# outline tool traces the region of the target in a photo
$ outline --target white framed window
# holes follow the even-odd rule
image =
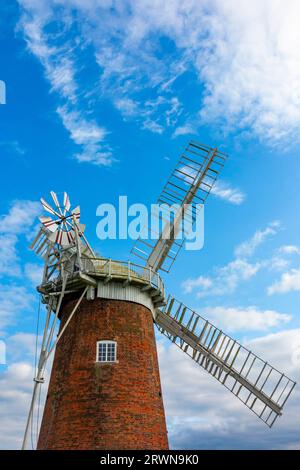
[[[117,343],[116,341],[106,340],[102,340],[97,342],[96,362],[106,363],[111,362],[117,362]]]

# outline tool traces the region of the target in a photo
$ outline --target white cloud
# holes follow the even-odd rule
[[[269,269],[274,270],[281,270],[285,269],[289,265],[289,261],[286,259],[281,257],[275,256],[274,256],[269,259],[269,260],[265,262],[265,264]]]
[[[70,43],[66,38],[63,30],[58,34],[45,33],[45,28],[52,19],[54,4],[50,2],[28,2],[28,0],[19,0],[20,4],[23,8],[19,27],[22,29],[28,48],[40,61],[44,68],[45,74],[51,86],[51,91],[56,92],[64,104],[56,110],[74,143],[81,147],[81,151],[74,155],[78,162],[86,162],[106,166],[112,163],[111,151],[102,143],[107,134],[106,130],[90,118],[86,114],[78,104],[78,100],[80,96],[80,90],[76,79],[77,67],[76,63],[77,59],[75,52],[81,50],[81,41],[78,35],[75,40],[75,44]],[[69,15],[61,10],[59,20],[66,24],[70,19]]]
[[[137,115],[139,111],[139,107],[137,102],[136,102],[130,98],[126,97],[121,97],[114,100],[114,104],[117,109],[122,113],[124,117],[130,117],[135,116]]]
[[[2,284],[0,291],[0,331],[8,326],[12,324],[16,324],[21,315],[32,306],[33,296],[22,286],[10,285]]]
[[[143,122],[143,128],[150,131],[154,133],[161,134],[165,131],[164,130],[163,126],[154,121],[150,119],[148,119]]]
[[[36,217],[40,212],[40,203],[33,201],[24,200],[22,201],[16,201],[12,204],[8,213],[0,217],[0,277],[5,277],[6,282],[0,285],[0,331],[10,325],[16,323],[20,313],[30,308],[34,297],[22,286],[18,286],[7,282],[7,277],[15,277],[20,278],[22,271],[22,267],[20,264],[20,259],[18,254],[17,245],[21,236],[30,236],[33,223]]]
[[[199,278],[193,279],[189,279],[185,280],[182,284],[182,286],[184,293],[191,293],[195,288],[202,287],[206,289],[211,287],[212,285],[212,280],[209,278],[202,276],[197,277]]]
[[[40,212],[40,205],[38,202],[25,200],[20,200],[13,203],[10,209],[8,214],[0,216],[0,233],[5,234],[18,234],[27,232],[31,226],[35,218]]]
[[[43,273],[43,267],[40,265],[36,263],[26,263],[24,267],[25,276],[29,279],[34,286],[37,286],[41,284]]]
[[[182,107],[180,102],[177,97],[171,97],[171,98],[159,95],[156,99],[149,99],[142,103],[127,97],[122,96],[114,99],[114,105],[122,114],[124,118],[135,118],[136,121],[141,123],[142,128],[150,131],[154,133],[162,134],[166,127],[172,126],[177,120],[182,111]]]
[[[280,279],[280,280],[268,287],[267,291],[269,295],[287,293],[293,291],[300,291],[300,269],[293,269],[283,274],[282,275]]]
[[[27,415],[29,408],[33,384],[34,371],[32,365],[23,361],[15,362],[9,365],[7,371],[1,374],[0,379],[0,398],[2,405],[0,408],[1,434],[1,449],[21,449],[22,440],[24,433]]]
[[[111,151],[107,147],[102,144],[106,134],[106,130],[96,124],[96,122],[90,120],[86,120],[78,111],[71,111],[65,106],[57,108],[57,112],[61,118],[65,127],[69,132],[72,139],[78,146],[81,146],[82,152],[75,154],[75,158],[80,162],[89,162],[97,165],[110,166],[113,160]]]
[[[289,329],[291,330],[286,330],[276,333],[270,333],[265,336],[254,338],[245,345],[252,349],[260,356],[267,359],[268,355],[271,363],[283,371],[292,378],[299,382],[300,376],[300,329]]]
[[[163,0],[128,0],[121,3],[96,1],[62,0],[40,2],[19,0],[25,11],[21,24],[30,49],[41,61],[53,89],[70,101],[78,98],[78,85],[75,72],[82,67],[81,52],[86,44],[92,44],[95,51],[95,60],[100,70],[100,91],[116,103],[126,99],[140,103],[142,109],[145,102],[145,90],[156,97],[162,94],[169,98],[176,97],[176,81],[186,70],[192,71],[197,78],[194,86],[187,84],[189,94],[198,104],[199,125],[212,123],[223,130],[251,130],[255,135],[268,142],[273,143],[299,140],[300,112],[300,36],[297,19],[300,13],[299,1],[293,0],[280,0],[241,0],[237,8],[236,0],[172,0],[167,3]],[[52,35],[43,28],[59,17],[62,26],[59,33]],[[150,120],[165,128],[166,121],[158,110]],[[185,113],[180,123],[177,116],[172,123],[183,130],[190,117]],[[73,23],[80,30],[71,44],[68,34]],[[168,53],[162,53],[162,41],[168,42]],[[124,113],[128,118],[128,107],[123,106]],[[198,109],[193,112],[195,122]],[[155,133],[160,128],[151,126]],[[99,90],[96,82],[95,95]]]
[[[197,133],[195,127],[190,124],[186,123],[186,124],[179,126],[176,128],[172,136],[173,137],[181,136],[184,135],[195,134]]]
[[[229,307],[217,306],[217,307],[204,308],[204,315],[213,322],[215,321],[218,327],[228,332],[243,331],[265,331],[271,328],[281,326],[281,325],[290,321],[292,317],[290,315],[272,310],[261,310],[254,306],[244,307],[246,308],[238,307]]]
[[[17,332],[9,337],[7,340],[7,344],[8,358],[9,362],[12,363],[20,361],[24,362],[25,361],[32,361],[35,354],[36,340],[36,335],[32,333]],[[39,345],[41,338],[39,336]]]
[[[19,263],[19,257],[17,251],[17,247],[18,237],[23,234],[29,234],[34,220],[40,211],[40,204],[34,201],[22,200],[24,201],[16,201],[12,204],[8,213],[0,216],[0,276],[19,276],[21,273],[21,269]]]
[[[0,399],[1,403],[0,412],[0,420],[1,424],[0,431],[0,445],[1,449],[20,449],[22,444],[28,412],[33,391],[34,363],[36,335],[19,331],[6,339],[7,349],[8,365],[7,369],[0,374]],[[43,408],[53,356],[49,362],[44,375],[46,382],[41,389],[41,397],[39,409],[39,420],[41,420]],[[33,448],[35,448],[36,440],[36,423],[37,419],[38,403],[36,403],[34,414],[33,437]],[[31,439],[29,436],[28,448],[31,449]],[[41,337],[38,338],[40,346]]]
[[[265,229],[261,230],[257,230],[253,236],[248,240],[242,243],[236,248],[235,252],[236,256],[241,257],[248,257],[252,255],[257,248],[259,246],[266,241],[267,238],[277,233],[280,227],[280,223],[278,221],[274,221],[268,225]]]
[[[293,136],[297,139],[300,119],[299,104],[300,100],[299,87],[300,74],[299,61],[299,52],[300,36],[296,19],[299,14],[299,2],[290,0],[287,5],[286,1],[255,0],[250,3],[246,1],[240,2],[237,9],[235,0],[225,2],[219,1],[215,2],[216,9],[209,18],[207,27],[210,29],[208,45],[200,61],[199,71],[209,90],[204,101],[204,107],[201,112],[201,116],[209,121],[219,119],[226,125],[244,128],[249,127],[262,139],[274,142]],[[222,114],[226,115],[224,120]]]
[[[300,254],[300,248],[298,246],[292,245],[283,245],[285,246],[281,246],[278,251],[283,254]]]
[[[251,278],[258,272],[261,267],[261,263],[249,263],[248,261],[241,259],[235,259],[226,265],[222,267],[217,268],[217,276],[213,283],[214,286],[212,290],[216,295],[221,295],[235,291],[240,282],[249,280]]]
[[[188,279],[182,283],[182,287],[185,293],[190,293],[196,289],[196,295],[199,299],[208,296],[220,296],[233,293],[241,282],[247,281],[256,275],[256,274],[262,267],[262,263],[251,263],[243,259],[239,259],[237,258],[227,264],[227,265],[215,268],[215,276],[207,278],[202,278],[202,276],[195,279]]]
[[[103,128],[101,128],[95,123],[87,122],[86,120],[82,119],[79,113],[74,111],[70,112],[64,107],[60,107],[56,110],[61,117],[65,126],[69,130],[72,139],[76,144],[81,145],[92,143],[92,144],[96,144],[104,139],[106,132]]]
[[[217,182],[216,182],[212,189],[211,193],[218,197],[227,201],[235,205],[239,205],[243,203],[246,197],[245,193],[243,193],[240,189],[231,187],[228,183],[225,183],[221,181]]]
[[[273,269],[282,269],[287,266],[287,262],[283,259],[276,256],[271,258],[253,262],[249,260],[259,246],[265,242],[271,236],[277,233],[281,226],[277,220],[268,225],[265,229],[257,230],[252,237],[237,246],[234,259],[223,266],[217,266],[214,270],[214,276],[206,277],[200,276],[194,279],[189,278],[182,283],[182,288],[185,293],[189,293],[195,290],[198,298],[215,295],[218,296],[229,294],[235,292],[240,283],[247,281],[254,277],[258,272],[264,268]]]
[[[29,2],[22,0],[19,2],[24,8],[20,26],[23,30],[28,49],[40,60],[44,68],[46,77],[50,82],[52,90],[57,92],[72,102],[76,101],[77,85],[75,78],[76,69],[70,54],[69,45],[67,42],[63,45],[59,46],[55,45],[53,39],[51,45],[48,43],[47,36],[44,32],[44,27],[51,18],[50,13],[50,2],[40,2],[40,6],[35,2]]]
[[[19,259],[16,248],[17,238],[15,234],[8,234],[0,237],[0,277],[5,276],[19,276],[21,272],[19,264]]]

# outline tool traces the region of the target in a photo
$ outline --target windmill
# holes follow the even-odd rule
[[[48,216],[40,217],[41,227],[31,247],[44,258],[45,265],[42,282],[38,289],[47,310],[40,354],[34,381],[34,389],[23,444],[25,449],[34,419],[33,415],[48,358],[55,348],[55,355],[37,448],[43,449],[167,449],[168,444],[153,325],[210,375],[225,387],[271,428],[283,408],[295,385],[294,381],[240,344],[199,314],[170,295],[166,296],[163,281],[158,271],[169,272],[185,240],[178,237],[183,212],[192,226],[228,157],[216,149],[190,140],[157,201],[167,207],[176,206],[174,217],[165,221],[156,237],[148,239],[140,237],[131,252],[141,259],[138,264],[131,261],[119,261],[98,257],[91,248],[84,234],[85,225],[81,224],[79,206],[72,210],[68,195],[64,193],[62,205],[55,193],[51,192],[54,207],[41,198],[42,205]],[[59,319],[60,324],[57,336],[53,338]]]

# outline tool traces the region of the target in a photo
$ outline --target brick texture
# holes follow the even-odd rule
[[[160,381],[155,339],[151,312],[145,306],[125,301],[97,299],[90,301],[84,299],[68,326],[59,343],[56,350],[38,444],[39,449],[168,449],[168,443]],[[117,363],[110,364],[96,363],[96,343],[100,340],[117,340]],[[68,299],[62,310],[61,328],[76,303],[76,299]]]

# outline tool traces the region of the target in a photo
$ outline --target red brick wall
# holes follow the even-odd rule
[[[84,299],[71,321],[57,346],[37,449],[168,449],[168,444],[157,357],[152,317],[151,313],[146,307],[125,301],[97,299],[90,301]],[[96,342],[103,339],[117,341],[117,355],[118,363],[111,364],[95,363],[96,355]],[[61,326],[65,322],[76,301],[71,300],[66,303],[62,311]]]

